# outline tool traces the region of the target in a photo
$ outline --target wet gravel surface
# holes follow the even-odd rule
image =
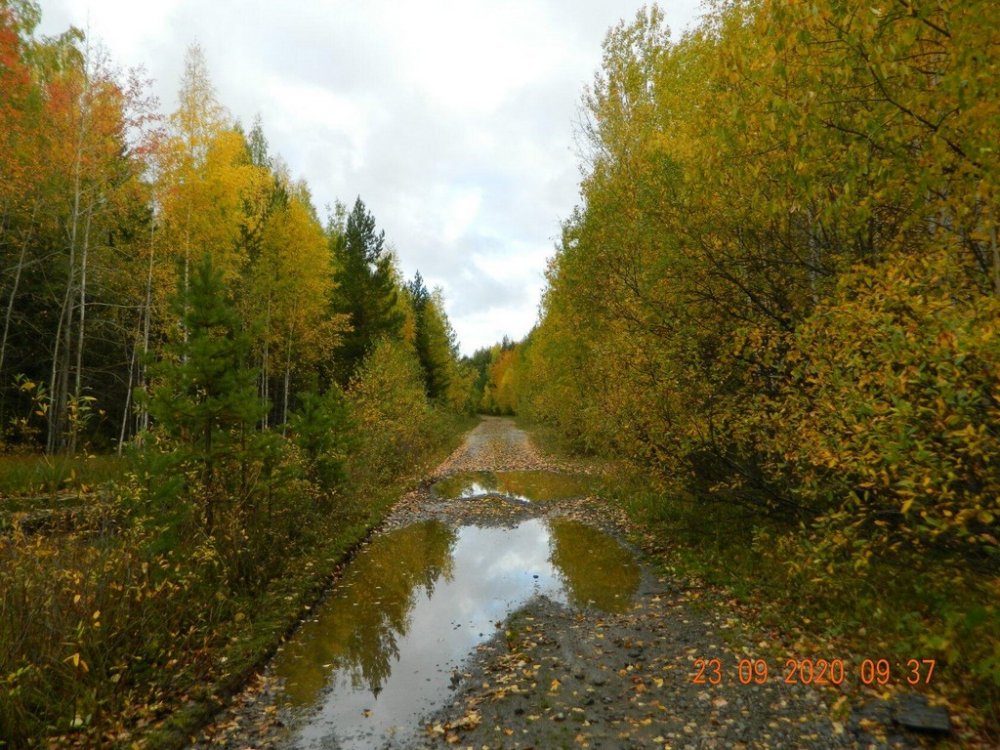
[[[372,747],[425,748],[715,748],[860,748],[921,747],[921,740],[877,721],[852,720],[846,710],[833,711],[847,700],[839,688],[784,684],[782,664],[771,657],[767,682],[742,684],[736,667],[741,659],[753,659],[768,651],[767,634],[755,633],[732,611],[700,604],[701,591],[686,582],[653,573],[650,565],[642,565],[640,588],[626,612],[609,613],[594,609],[573,609],[540,597],[513,615],[472,655],[461,672],[454,675],[446,708],[426,717],[410,736]],[[581,472],[586,466],[542,454],[525,433],[507,419],[486,418],[420,488],[402,497],[385,524],[388,530],[435,517],[451,524],[512,525],[528,518],[543,516],[570,517],[601,528],[624,541],[630,532],[625,515],[594,496],[526,505],[495,498],[455,501],[440,499],[430,490],[434,480],[462,471],[541,470]],[[192,745],[193,748],[294,748],[294,728],[303,718],[286,704],[277,679],[265,669]],[[699,659],[706,663],[703,685],[693,682]],[[719,659],[719,684],[713,686],[716,676],[713,659]],[[336,748],[333,740],[321,746]]]

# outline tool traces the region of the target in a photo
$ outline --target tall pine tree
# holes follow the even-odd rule
[[[390,254],[386,252],[384,231],[376,231],[375,219],[358,197],[341,233],[334,236],[334,254],[337,261],[335,308],[349,316],[351,331],[345,334],[337,355],[336,371],[338,381],[345,386],[361,362],[377,340],[383,337],[398,338],[404,321],[397,307],[398,292],[393,275]]]
[[[450,372],[455,356],[453,338],[445,316],[439,290],[432,294],[427,289],[418,271],[407,287],[413,305],[416,321],[415,348],[423,371],[426,393],[430,399],[440,399],[446,395],[450,382]]]

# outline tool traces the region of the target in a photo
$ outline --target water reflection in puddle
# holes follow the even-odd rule
[[[595,606],[612,612],[625,609],[639,584],[639,568],[632,556],[614,539],[577,521],[530,519],[512,529],[466,526],[454,529],[438,521],[423,522],[379,537],[358,555],[329,599],[285,647],[274,663],[276,674],[285,680],[285,691],[293,704],[314,709],[296,733],[295,747],[327,747],[333,737],[341,748],[380,747],[394,736],[410,736],[420,716],[444,704],[451,686],[451,677],[479,643],[488,639],[506,616],[539,594],[575,606]]]
[[[584,476],[546,471],[510,471],[506,472],[468,472],[455,474],[436,483],[433,489],[436,495],[444,499],[465,499],[495,495],[522,502],[547,501],[572,498],[587,494],[591,482]]]

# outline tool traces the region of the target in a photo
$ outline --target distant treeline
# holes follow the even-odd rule
[[[476,375],[473,385],[471,400],[477,410],[482,413],[500,415],[510,415],[515,413],[514,394],[509,381],[514,372],[510,369],[517,343],[505,336],[500,343],[477,350],[464,361],[473,368]]]

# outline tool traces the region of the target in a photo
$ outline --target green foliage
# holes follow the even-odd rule
[[[475,351],[472,356],[463,357],[463,363],[471,372],[473,376],[471,391],[469,396],[473,412],[478,412],[484,396],[489,378],[489,369],[492,351],[489,346]]]
[[[432,294],[425,287],[418,271],[408,288],[416,317],[415,348],[424,376],[428,397],[434,400],[445,400],[451,384],[456,356],[454,334],[443,311],[443,300],[439,292]]]
[[[216,691],[232,689],[298,617],[305,599],[398,496],[400,479],[457,432],[471,382],[460,365],[440,294],[428,295],[417,317],[373,218],[358,200],[351,215],[341,211],[324,231],[304,182],[293,179],[279,158],[271,157],[259,120],[245,133],[216,98],[201,48],[189,49],[175,113],[162,119],[142,82],[126,77],[76,28],[54,37],[34,38],[41,11],[31,0],[0,0],[0,465],[0,746],[139,744],[160,721],[187,728],[192,715],[207,717]],[[59,504],[58,525],[22,524],[20,513],[49,510]],[[129,456],[128,464],[109,456],[74,457],[80,449],[115,448]],[[165,717],[183,705],[191,709],[175,721]],[[415,355],[418,323],[424,370]]]
[[[241,677],[268,655],[324,587],[343,556],[383,516],[402,491],[398,478],[380,470],[367,495],[351,489],[348,500],[366,511],[359,523],[345,523],[343,514],[332,513],[315,486],[296,477],[313,469],[302,453],[275,435],[252,468],[261,475],[251,502],[218,517],[214,538],[197,533],[182,504],[161,502],[155,489],[171,476],[155,459],[166,455],[146,448],[140,471],[101,495],[71,532],[56,534],[0,534],[0,705],[0,740],[13,747],[102,745],[111,734],[123,742],[140,742],[159,726],[172,723],[172,712],[202,707],[205,718],[213,714],[219,689],[237,689]],[[433,447],[450,449],[459,426],[438,419]],[[420,465],[428,454],[409,455],[410,463]],[[142,467],[157,469],[157,473],[143,476]]]
[[[310,478],[326,491],[332,490],[340,486],[346,477],[345,465],[347,458],[354,450],[352,442],[353,429],[349,421],[348,405],[344,395],[336,386],[332,386],[326,393],[321,395],[310,392],[300,393],[300,408],[290,416],[289,424],[292,439],[304,454]]]
[[[396,309],[398,294],[393,274],[390,254],[386,252],[384,231],[377,233],[375,220],[359,197],[347,217],[343,232],[334,235],[333,255],[337,259],[335,309],[348,315],[351,330],[345,334],[338,355],[338,382],[346,385],[364,358],[381,337],[396,338],[400,336],[403,319]]]
[[[227,444],[227,450],[207,456],[196,439],[206,424],[235,435],[250,415],[230,408],[210,410],[222,421],[212,422],[200,411],[210,390],[217,406],[227,400],[213,365],[242,351],[222,297],[201,294],[218,287],[219,277],[207,265],[193,278],[188,311],[188,345],[179,337],[176,360],[164,369],[158,397],[199,375],[201,386],[191,391],[173,390],[176,401],[190,406],[167,427],[158,421],[134,454],[133,472],[92,502],[71,531],[56,535],[0,534],[0,586],[5,593],[0,611],[0,717],[4,740],[20,747],[53,735],[94,744],[110,732],[120,737],[139,737],[165,718],[164,710],[210,698],[212,681],[233,679],[232,669],[246,669],[283,635],[299,611],[309,586],[319,585],[345,550],[358,541],[399,495],[399,477],[421,465],[430,453],[464,427],[427,403],[416,357],[403,342],[381,341],[363,365],[348,394],[303,395],[300,410],[290,419],[291,441],[274,431],[257,432],[241,444],[214,433],[212,445]],[[209,496],[204,481],[234,493],[215,496],[212,528],[205,527],[202,505]],[[229,478],[203,472],[206,459],[233,476]],[[238,393],[246,386],[238,376],[224,382]],[[193,320],[215,320],[215,325],[193,326]]]
[[[235,493],[246,492],[245,460],[255,438],[252,428],[263,412],[255,392],[255,373],[245,365],[250,341],[239,329],[239,321],[229,301],[221,272],[215,269],[210,255],[205,255],[192,276],[189,288],[180,290],[174,305],[181,322],[180,330],[167,356],[155,370],[158,384],[150,400],[150,411],[159,428],[171,441],[170,448],[180,472],[197,476],[206,531],[212,533],[216,505],[223,503]]]

